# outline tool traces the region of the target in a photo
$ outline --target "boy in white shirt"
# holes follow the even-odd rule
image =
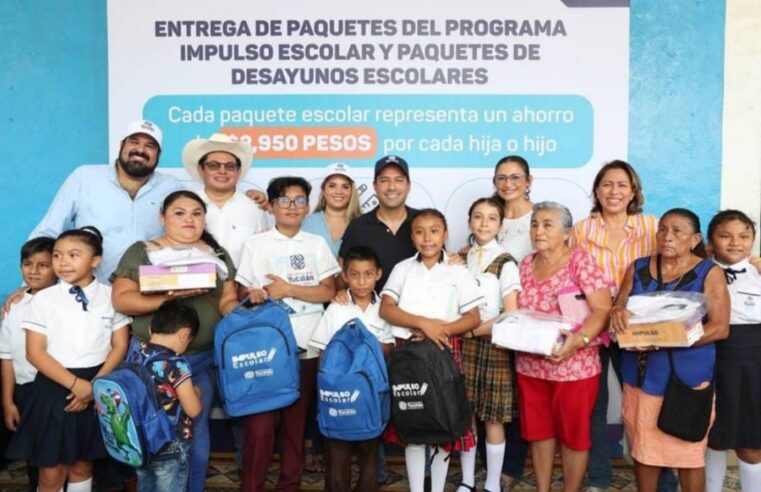
[[[298,400],[284,409],[252,415],[247,418],[242,471],[242,492],[263,491],[272,454],[278,413],[280,413],[280,472],[277,489],[283,491],[298,491],[303,467],[303,444],[307,413],[315,395],[319,352],[308,344],[322,316],[324,303],[330,301],[335,293],[335,277],[341,270],[323,237],[301,231],[301,225],[309,210],[307,201],[312,187],[302,177],[278,177],[269,182],[267,193],[276,223],[274,229],[251,236],[244,244],[236,279],[239,284],[239,298],[247,297],[255,305],[271,298],[288,310],[296,341],[301,349],[300,396]]]
[[[346,322],[354,318],[359,318],[365,326],[380,342],[385,357],[389,355],[394,343],[390,325],[379,317],[380,300],[374,290],[376,283],[382,275],[379,258],[373,250],[364,246],[357,246],[349,249],[344,257],[342,277],[348,286],[349,303],[345,305],[334,303],[328,307],[313,335],[309,345],[321,351],[325,349],[333,335],[341,329]],[[324,436],[326,460],[325,481],[326,489],[336,492],[349,492],[351,488],[351,464],[352,450],[356,448],[359,468],[359,480],[355,490],[371,491],[377,489],[377,474],[379,437],[369,440],[354,442],[330,439]]]
[[[52,268],[52,254],[55,240],[48,237],[37,237],[26,242],[21,249],[21,268],[23,279],[27,289],[18,303],[12,304],[9,311],[3,320],[0,332],[0,351],[2,382],[2,402],[5,427],[11,431],[15,431],[20,420],[20,413],[23,409],[37,371],[26,359],[26,334],[21,325],[22,321],[27,318],[29,307],[34,295],[39,291],[55,284],[57,279]],[[30,490],[37,490],[37,467],[27,463]]]

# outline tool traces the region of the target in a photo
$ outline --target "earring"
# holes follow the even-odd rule
[[[525,192],[525,195],[527,199],[531,196],[530,195],[531,188],[529,187],[528,186]]]

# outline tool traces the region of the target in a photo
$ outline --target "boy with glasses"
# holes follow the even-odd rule
[[[322,316],[323,304],[331,300],[335,293],[335,275],[341,271],[323,237],[301,231],[301,225],[309,211],[308,202],[311,186],[304,178],[287,176],[273,179],[268,185],[267,194],[276,226],[268,231],[254,235],[244,244],[236,279],[239,285],[239,298],[247,298],[256,305],[270,299],[278,302],[288,311],[296,340],[301,349],[300,398],[288,407],[247,417],[242,473],[241,491],[254,492],[263,491],[273,449],[278,413],[280,417],[280,474],[277,485],[279,491],[298,491],[303,467],[303,444],[307,413],[315,394],[319,352],[308,344]]]

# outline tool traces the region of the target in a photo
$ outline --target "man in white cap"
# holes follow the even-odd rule
[[[147,120],[138,120],[129,124],[122,139],[118,158],[113,165],[83,165],[74,170],[62,185],[49,207],[47,213],[31,233],[30,238],[41,236],[55,237],[68,228],[89,225],[97,227],[104,237],[102,262],[96,273],[99,280],[105,283],[116,267],[124,251],[134,242],[160,236],[164,232],[159,222],[159,210],[166,195],[183,187],[174,176],[154,172],[158,164],[161,150],[162,132],[156,124]]]
[[[207,139],[200,138],[192,140],[185,145],[182,154],[183,163],[187,173],[203,184],[203,190],[198,193],[207,205],[206,228],[230,254],[235,265],[239,264],[240,257],[245,240],[252,235],[265,229],[265,212],[243,193],[236,190],[238,182],[247,173],[251,166],[253,150],[248,144],[225,134],[216,133]]]

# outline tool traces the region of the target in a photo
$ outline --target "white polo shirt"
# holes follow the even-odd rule
[[[281,277],[288,283],[301,286],[318,286],[321,280],[340,273],[340,268],[324,239],[319,236],[301,231],[291,238],[284,235],[275,228],[268,231],[256,234],[247,240],[244,245],[235,281],[248,288],[261,288],[271,282],[265,275],[271,274]],[[318,356],[318,351],[308,344],[324,310],[322,303],[311,303],[286,296],[282,301],[289,310],[292,327],[299,347],[308,350],[303,358],[313,358]]]
[[[22,321],[28,317],[29,309],[34,296],[28,292],[25,292],[23,297],[18,303],[12,304],[8,313],[2,322],[2,326],[0,329],[0,359],[12,360],[13,368],[15,376],[15,382],[20,385],[32,382],[37,374],[37,370],[34,366],[30,364],[26,358],[26,333],[22,327]]]
[[[440,319],[450,322],[454,321],[473,308],[485,302],[475,279],[465,266],[447,264],[447,254],[443,254],[440,262],[428,269],[417,255],[402,261],[394,267],[380,296],[387,295],[396,301],[399,307],[408,313],[429,318]],[[412,334],[407,327],[394,327],[391,329],[395,337],[408,338]]]
[[[761,324],[761,276],[755,267],[747,259],[732,265],[726,265],[716,261],[717,265],[724,269],[727,280],[731,304],[730,324]]]
[[[486,321],[500,314],[502,310],[502,300],[508,293],[521,291],[519,270],[515,262],[509,261],[504,264],[499,278],[494,274],[483,271],[498,257],[508,251],[495,240],[482,246],[474,245],[469,249],[466,261],[468,270],[476,279],[485,301],[480,307],[481,321]]]
[[[380,300],[377,294],[373,293],[373,300],[364,311],[356,305],[350,295],[349,304],[343,305],[336,303],[330,304],[323,315],[309,343],[310,346],[322,351],[337,332],[351,319],[359,318],[371,334],[375,336],[381,344],[394,344],[394,338],[391,332],[391,326],[379,316]]]
[[[240,263],[240,258],[245,241],[254,234],[265,230],[265,216],[264,211],[244,194],[236,191],[228,201],[220,208],[209,198],[205,191],[201,190],[199,195],[207,205],[206,222],[206,229],[230,254],[233,262],[237,267]]]
[[[66,368],[89,368],[103,363],[112,349],[111,340],[112,333],[128,325],[132,321],[129,317],[115,311],[111,303],[111,287],[95,280],[82,289],[88,301],[86,312],[70,291],[72,285],[62,281],[37,293],[31,302],[28,315],[22,323],[22,328],[42,334],[47,337],[47,353]]]

